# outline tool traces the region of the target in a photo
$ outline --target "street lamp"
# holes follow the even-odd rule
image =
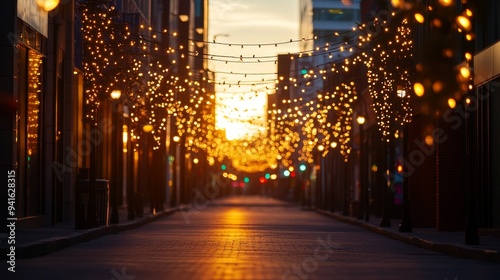
[[[116,89],[112,91],[110,95],[113,100],[118,100],[121,96],[121,90],[116,90]]]
[[[37,5],[42,9],[47,12],[48,12],[54,9],[58,6],[60,1],[58,0],[36,0]]]
[[[362,219],[365,214],[367,205],[365,205],[365,201],[367,196],[367,190],[365,190],[365,184],[364,167],[365,167],[363,154],[367,151],[363,148],[364,138],[364,128],[363,126],[366,120],[363,115],[358,115],[356,120],[359,126],[359,175],[360,191],[361,193],[359,206],[358,219]],[[369,214],[365,215],[369,217]]]
[[[403,180],[403,203],[402,218],[401,222],[399,226],[399,232],[412,232],[412,226],[410,210],[409,193],[409,188],[408,186],[409,182],[408,177]],[[403,156],[406,157],[408,156],[408,130],[407,125],[403,125]],[[397,95],[403,99],[406,95],[406,90],[401,87],[397,87]],[[406,175],[408,170],[403,170]],[[404,169],[407,169],[406,164]]]
[[[111,205],[111,209],[110,224],[118,224],[119,222],[118,208],[119,190],[118,186],[119,166],[119,155],[120,145],[118,145],[119,140],[118,131],[115,131],[112,136],[112,186],[111,184],[112,191],[110,191],[111,195],[111,200],[110,198]],[[113,127],[118,127],[117,123],[118,119],[118,103],[121,96],[121,90],[115,89],[110,94],[110,96],[113,101],[113,106],[112,119]]]
[[[154,128],[153,125],[149,124],[145,124],[142,128],[145,133],[149,133],[153,131]]]
[[[364,124],[366,119],[365,118],[364,116],[360,115],[357,117],[357,122],[359,125],[363,125]]]

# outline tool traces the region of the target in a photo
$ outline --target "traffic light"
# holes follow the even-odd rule
[[[260,177],[259,180],[260,183],[263,184],[267,182],[267,179],[264,177]]]
[[[221,165],[221,170],[225,171],[227,168],[228,167],[224,164]]]
[[[266,180],[269,180],[271,176],[269,173],[266,173],[264,177]]]
[[[305,171],[307,168],[306,164],[302,163],[299,167],[300,172],[301,171]]]
[[[283,175],[286,177],[290,176],[290,171],[288,170],[284,170]]]
[[[251,180],[247,177],[245,177],[244,180],[245,183],[249,183],[250,181]]]

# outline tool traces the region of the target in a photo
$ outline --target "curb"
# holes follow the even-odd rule
[[[83,230],[80,232],[76,232],[66,236],[54,237],[44,239],[16,246],[15,249],[16,259],[22,259],[33,258],[43,256],[76,244],[86,242],[104,236],[118,233],[124,231],[134,229],[162,218],[170,215],[176,212],[189,208],[184,206],[178,207],[161,212],[156,215],[151,214],[145,215],[141,220],[135,221],[129,221],[123,224],[116,224],[94,228]],[[9,248],[1,248],[0,251],[1,256],[0,259],[4,260],[8,259]]]
[[[381,235],[383,235],[402,242],[422,248],[461,258],[465,258],[485,261],[496,262],[500,263],[500,252],[492,251],[481,249],[474,249],[454,244],[434,242],[388,230],[384,228],[369,224],[362,221],[323,210],[315,209],[316,212],[323,215],[334,218],[340,221],[361,227]]]

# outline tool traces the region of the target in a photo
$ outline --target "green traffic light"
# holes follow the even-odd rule
[[[223,170],[223,171],[227,169],[226,165],[224,164],[221,165],[221,170]]]
[[[269,173],[266,173],[264,177],[265,177],[265,179],[269,180],[270,178],[271,177]]]
[[[250,179],[247,177],[245,177],[244,180],[245,183],[249,183]]]
[[[307,167],[306,166],[305,164],[301,164],[299,168],[301,172],[302,171],[305,171]]]
[[[302,75],[304,75],[308,73],[307,69],[302,69],[301,72]]]

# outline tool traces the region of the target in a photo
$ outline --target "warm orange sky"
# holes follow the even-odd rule
[[[232,46],[210,44],[208,52],[214,54],[232,56],[228,58],[217,58],[229,61],[227,63],[223,62],[210,61],[209,66],[212,71],[221,72],[246,73],[248,76],[223,73],[216,74],[216,81],[226,81],[226,86],[216,86],[217,98],[216,114],[218,128],[225,128],[228,139],[242,138],[247,134],[254,134],[265,129],[267,94],[275,92],[273,82],[263,84],[262,80],[275,80],[276,65],[272,62],[276,58],[262,58],[260,63],[255,59],[244,59],[240,62],[240,56],[274,56],[279,53],[298,52],[298,44],[287,44],[275,46],[244,46],[242,49],[241,44],[286,42],[292,39],[298,39],[298,25],[299,13],[298,0],[209,0],[209,30],[208,37],[210,42],[216,37],[216,42],[231,43]],[[251,75],[251,73],[270,73],[265,75]],[[231,86],[227,84],[232,82],[237,83]],[[236,84],[240,82],[240,87]]]

